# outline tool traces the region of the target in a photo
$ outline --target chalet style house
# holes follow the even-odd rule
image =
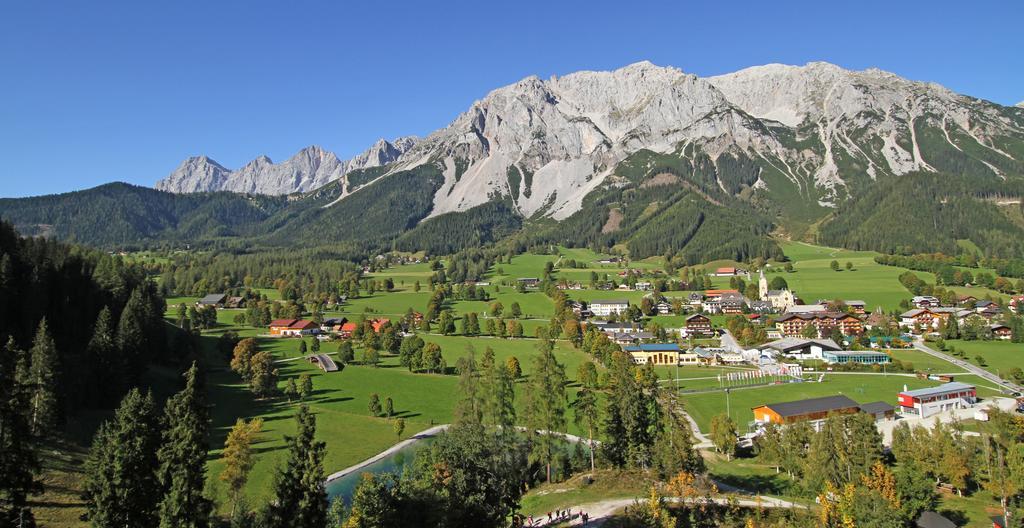
[[[702,314],[694,314],[687,317],[685,321],[685,327],[682,331],[686,333],[684,337],[695,336],[708,336],[713,335],[712,327],[710,318]]]

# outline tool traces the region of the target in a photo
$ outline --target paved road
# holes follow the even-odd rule
[[[728,352],[738,354],[742,354],[745,349],[739,345],[735,339],[727,329],[723,329],[721,337],[721,347]]]
[[[1024,388],[1011,382],[1007,381],[988,371],[978,366],[945,353],[930,348],[921,340],[915,340],[914,347],[920,351],[958,366],[968,371],[972,374],[976,375],[1010,391],[1022,391]]]

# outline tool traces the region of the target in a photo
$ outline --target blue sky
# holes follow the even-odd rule
[[[692,2],[615,2],[550,0],[542,2],[316,2],[306,1],[42,2],[2,0],[0,12],[0,196],[23,196],[83,189],[114,180],[151,186],[190,155],[206,154],[232,169],[263,153],[277,162],[314,143],[348,157],[368,147],[376,138],[426,134],[441,127],[490,90],[535,73],[544,78],[584,69],[612,69],[644,59],[700,75],[714,75],[769,62],[800,64],[819,59],[855,69],[878,67],[912,79],[938,82],[960,92],[1010,105],[1024,99],[1024,41],[1021,36],[1024,2],[875,2]]]

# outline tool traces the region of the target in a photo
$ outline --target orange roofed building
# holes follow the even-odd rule
[[[298,336],[315,334],[319,328],[313,321],[298,319],[281,319],[270,322],[270,336]]]

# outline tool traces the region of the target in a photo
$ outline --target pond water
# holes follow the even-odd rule
[[[351,504],[352,495],[361,478],[362,474],[367,472],[377,474],[390,472],[400,474],[406,466],[412,463],[417,452],[427,446],[433,441],[433,437],[426,437],[411,443],[391,454],[343,477],[333,480],[326,485],[326,490],[330,500],[340,497],[344,499],[347,504]]]

